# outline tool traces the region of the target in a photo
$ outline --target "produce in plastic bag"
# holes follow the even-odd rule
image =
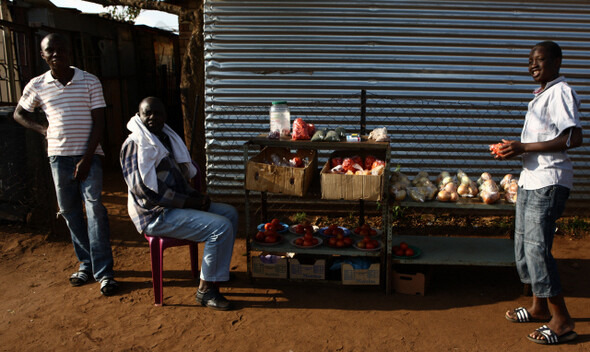
[[[485,171],[479,179],[485,179],[481,184],[479,188],[479,195],[483,202],[487,204],[492,204],[496,202],[500,197],[499,189],[497,184],[492,179],[490,174]]]
[[[459,183],[457,189],[457,193],[462,197],[476,197],[479,192],[478,186],[475,181],[471,180],[467,174],[460,170],[458,170],[456,176]]]
[[[327,131],[326,129],[320,129],[315,132],[310,140],[315,142],[318,141],[323,141],[325,138]]]
[[[411,199],[418,202],[424,202],[427,200],[426,199],[425,195],[421,193],[417,187],[408,187],[407,190],[407,192]]]
[[[302,118],[298,118],[293,122],[293,127],[292,140],[308,140],[311,138],[309,132],[308,125]]]
[[[332,167],[336,167],[338,165],[342,165],[343,161],[344,160],[340,157],[333,157],[335,158],[331,158],[331,165]]]
[[[504,189],[505,193],[504,197],[507,202],[515,204],[517,199],[518,183],[518,179],[511,174],[506,174],[500,183],[500,186]]]
[[[340,137],[338,133],[336,131],[332,130],[331,130],[327,132],[324,138],[324,141],[331,142],[338,142],[340,141]]]
[[[369,134],[368,138],[375,141],[380,142],[388,141],[390,140],[385,127],[381,127],[383,128],[376,128]]]

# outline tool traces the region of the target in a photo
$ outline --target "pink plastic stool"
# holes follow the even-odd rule
[[[150,249],[151,259],[151,266],[155,305],[158,306],[163,306],[163,253],[165,249],[171,247],[188,245],[190,250],[191,266],[191,271],[194,278],[199,277],[198,262],[198,243],[186,240],[175,239],[169,237],[149,236],[144,233],[144,237],[148,240]]]

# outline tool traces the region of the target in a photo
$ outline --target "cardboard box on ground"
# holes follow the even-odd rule
[[[292,152],[288,149],[282,148],[265,147],[261,152],[249,160],[247,164],[245,189],[264,192],[279,193],[286,195],[303,196],[307,191],[315,173],[317,168],[317,154],[315,150],[308,150],[302,149]],[[302,167],[281,166],[272,164],[272,156],[274,153],[278,158],[288,160],[296,156],[308,162]]]

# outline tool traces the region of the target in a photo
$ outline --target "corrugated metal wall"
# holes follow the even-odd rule
[[[420,169],[435,173],[461,168],[476,179],[483,170],[498,175],[519,170],[519,161],[501,163],[493,160],[486,151],[487,145],[502,138],[518,138],[528,102],[536,85],[527,72],[528,54],[535,43],[544,40],[554,40],[562,46],[564,57],[561,72],[581,96],[583,125],[587,136],[590,126],[587,104],[590,100],[590,9],[587,1],[545,1],[528,3],[464,1],[230,1],[205,1],[206,123],[209,191],[220,195],[241,194],[243,187],[242,143],[249,137],[266,131],[268,127],[268,108],[273,100],[287,100],[291,106],[292,118],[301,117],[323,127],[343,125],[351,132],[355,131],[359,115],[359,92],[364,88],[368,91],[367,111],[368,129],[385,125],[392,136],[392,160],[411,176]],[[576,198],[590,199],[590,147],[582,147],[570,152],[576,163]]]

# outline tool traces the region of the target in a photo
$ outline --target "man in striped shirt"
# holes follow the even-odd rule
[[[100,292],[104,295],[113,295],[118,289],[118,285],[114,279],[112,250],[110,245],[108,215],[101,201],[102,183],[102,167],[99,155],[104,155],[99,143],[104,127],[104,113],[105,103],[100,82],[96,76],[69,65],[69,49],[65,39],[59,34],[48,34],[41,42],[41,56],[51,69],[44,74],[34,78],[27,84],[14,114],[15,120],[23,126],[34,130],[46,136],[49,158],[60,211],[69,228],[76,255],[80,263],[78,271],[70,276],[70,285],[79,286],[89,282],[91,274],[100,284]],[[31,114],[38,107],[44,111],[48,121],[47,127],[33,120]],[[87,224],[84,218],[83,202],[86,209]]]

